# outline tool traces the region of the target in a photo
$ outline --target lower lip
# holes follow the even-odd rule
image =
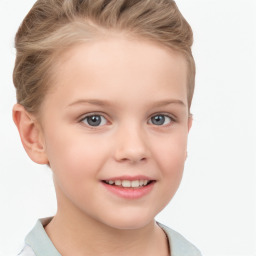
[[[155,183],[156,182],[152,182],[146,186],[141,187],[137,188],[126,188],[119,186],[110,185],[103,182],[102,183],[107,190],[120,197],[127,199],[138,199],[143,197],[149,194],[152,190]]]

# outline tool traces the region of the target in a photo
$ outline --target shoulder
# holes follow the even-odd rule
[[[18,255],[19,256],[36,256],[34,252],[30,246],[27,245],[26,244]]]
[[[172,256],[202,256],[201,252],[191,243],[180,234],[179,233],[164,225],[160,223],[157,223],[163,230],[166,234],[168,238],[169,242],[170,249],[171,253]]]
[[[60,254],[55,247],[45,231],[44,226],[45,226],[51,221],[52,217],[48,217],[50,218],[39,219],[36,223],[35,225],[25,238],[25,245],[24,247],[18,256],[44,256],[48,255],[55,256],[61,256]]]

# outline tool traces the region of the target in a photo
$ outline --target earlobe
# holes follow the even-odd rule
[[[19,104],[15,104],[13,108],[13,119],[18,129],[23,146],[28,155],[31,159],[33,161],[39,164],[48,164],[48,161],[47,156],[45,152],[45,147],[44,142],[42,137],[42,133],[39,125],[30,113],[27,112],[23,106]]]

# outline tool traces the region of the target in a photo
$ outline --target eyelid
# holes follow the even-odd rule
[[[106,119],[109,119],[105,113],[101,112],[88,112],[88,113],[80,115],[80,117],[78,119],[79,122],[83,120],[88,117],[95,116],[102,116]]]
[[[152,113],[154,114],[150,115],[149,120],[153,117],[158,115],[162,115],[168,117],[173,121],[176,122],[177,121],[177,117],[175,115],[165,112],[155,112],[157,113]]]
[[[101,112],[88,112],[88,113],[81,115],[78,119],[78,123],[81,123],[82,125],[87,127],[91,129],[99,129],[103,126],[108,125],[110,123],[109,119],[105,113]],[[90,117],[93,116],[100,116],[104,118],[106,120],[106,124],[98,126],[92,126],[88,125],[83,122],[86,118]]]

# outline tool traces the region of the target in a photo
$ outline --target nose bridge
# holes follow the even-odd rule
[[[149,155],[149,150],[147,146],[147,137],[146,132],[143,128],[143,125],[141,125],[135,122],[128,122],[130,123],[122,124],[118,129],[118,134],[116,143],[115,156],[118,161],[124,161],[124,160],[132,162],[136,162],[147,159]]]

